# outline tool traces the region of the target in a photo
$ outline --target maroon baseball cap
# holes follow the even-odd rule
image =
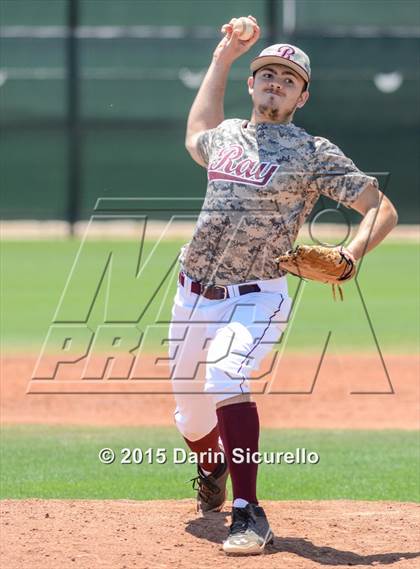
[[[306,53],[299,48],[289,44],[275,44],[264,49],[251,63],[250,67],[252,72],[254,72],[263,67],[270,64],[281,64],[289,67],[297,73],[308,83],[309,83],[311,76],[310,60]]]

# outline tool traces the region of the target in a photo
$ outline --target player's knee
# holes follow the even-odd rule
[[[181,412],[178,408],[174,415],[176,425],[181,435],[190,441],[194,442],[204,437],[214,428],[217,423],[217,420],[214,408],[211,414],[197,408],[191,408],[188,413],[187,411]]]

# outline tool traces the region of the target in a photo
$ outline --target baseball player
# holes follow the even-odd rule
[[[247,41],[240,40],[231,22],[223,26],[224,37],[215,49],[211,63],[190,111],[186,135],[186,147],[192,158],[207,170],[207,192],[191,241],[182,248],[177,292],[174,302],[169,337],[173,389],[176,402],[175,423],[190,449],[200,457],[196,482],[198,506],[203,513],[221,510],[226,498],[226,481],[230,474],[233,489],[232,522],[223,549],[228,554],[260,554],[273,537],[266,515],[257,498],[257,464],[250,460],[238,460],[238,449],[251,455],[259,450],[259,422],[257,408],[250,395],[249,376],[258,369],[263,358],[279,340],[286,326],[291,305],[285,276],[273,260],[291,247],[302,225],[321,194],[360,212],[364,217],[345,253],[355,261],[381,241],[397,222],[397,215],[392,203],[378,190],[378,180],[365,174],[329,140],[309,134],[292,122],[295,112],[308,102],[311,76],[310,60],[302,50],[292,45],[280,44],[267,47],[251,62],[247,88],[253,104],[250,119],[224,119],[223,104],[225,88],[232,63],[259,40],[260,30],[255,19],[250,16],[254,23],[254,35]]]

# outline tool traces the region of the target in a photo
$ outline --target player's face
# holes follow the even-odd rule
[[[305,86],[305,81],[296,73],[288,67],[280,64],[271,64],[256,71],[255,78],[251,77],[248,80],[248,88],[253,101],[254,111],[254,119],[258,122],[267,122],[282,123],[290,121],[296,109],[303,107],[309,96],[309,92],[303,90]]]

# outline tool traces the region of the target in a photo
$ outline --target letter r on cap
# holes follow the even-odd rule
[[[280,56],[284,58],[289,59],[295,52],[295,50],[290,46],[282,46],[278,51]]]

